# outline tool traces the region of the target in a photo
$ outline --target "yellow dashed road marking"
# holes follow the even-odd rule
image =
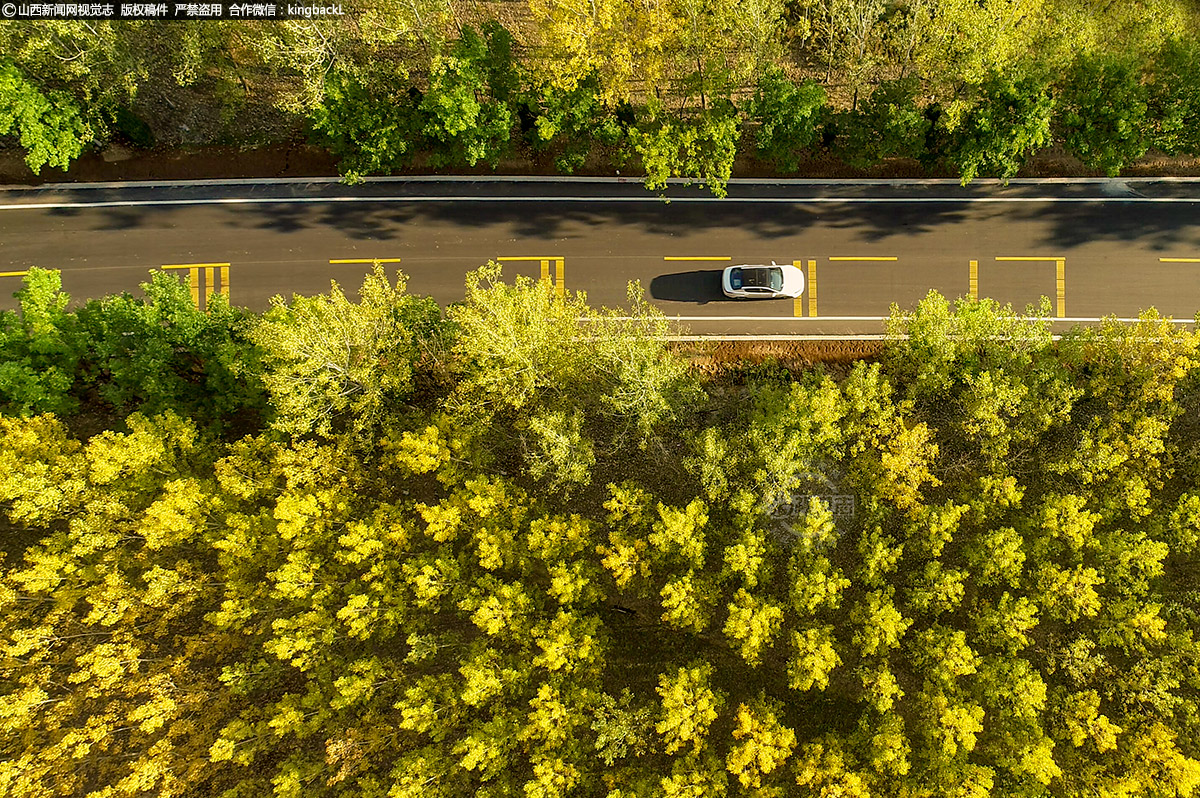
[[[1057,317],[1065,318],[1065,258],[1058,256],[1002,256],[994,259],[998,261],[1021,262],[1030,262],[1047,261],[1054,262],[1056,266],[1056,289],[1057,301],[1056,305]]]
[[[733,257],[725,256],[664,256],[664,261],[731,261]]]
[[[354,258],[352,259],[333,259],[329,260],[329,264],[373,264],[396,263],[400,263],[402,259],[398,258]]]
[[[565,258],[560,256],[511,256],[495,258],[497,262],[539,262],[541,269],[541,279],[552,283],[556,294],[561,297],[565,295]],[[555,279],[551,280],[550,266],[552,261],[554,263]]]
[[[1056,277],[1057,299],[1057,315],[1061,318],[1066,316],[1065,303],[1065,259],[1061,258],[1056,260]]]
[[[1200,258],[1164,258],[1160,257],[1158,261],[1166,263],[1200,263]]]
[[[10,272],[0,272],[0,277],[24,276],[28,274],[28,271],[14,271]]]
[[[978,260],[971,260],[969,263],[970,267],[969,278],[969,294],[972,300],[978,300]]]
[[[229,262],[219,263],[177,264],[164,265],[160,268],[167,270],[178,270],[187,269],[189,273],[189,284],[193,302],[200,308],[200,294],[201,272],[203,273],[205,308],[214,290],[228,297],[230,285],[229,276]],[[219,273],[220,287],[215,285]]]
[[[793,305],[793,315],[796,317],[804,317],[803,299],[802,295],[794,298]],[[791,262],[795,268],[803,269],[803,261],[795,260]]]
[[[817,263],[815,259],[811,259],[807,261],[808,269],[808,283],[807,288],[809,295],[809,316],[813,317],[817,317]]]
[[[838,256],[834,257],[830,256],[829,261],[897,261],[899,258],[892,256]]]

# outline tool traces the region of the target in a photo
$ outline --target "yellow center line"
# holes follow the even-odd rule
[[[201,273],[203,269],[204,281],[204,298],[206,308],[209,299],[215,291],[229,297],[229,262],[214,262],[212,263],[173,264],[160,266],[165,270],[189,270],[188,281],[193,302],[196,306],[200,308],[200,295]],[[220,276],[220,285],[216,285],[218,272]]]
[[[0,277],[23,276],[27,275],[29,271],[14,271],[10,272],[0,272]]]
[[[495,258],[497,262],[524,262],[535,261],[539,263],[541,270],[541,279],[553,283],[557,296],[561,297],[565,295],[565,284],[564,280],[565,264],[565,258],[561,256],[508,256]],[[551,281],[551,261],[554,265],[555,279]]]
[[[809,317],[817,317],[817,262],[814,258],[808,261],[808,278],[809,306]]]
[[[731,261],[733,257],[725,256],[664,256],[664,261]]]
[[[1057,303],[1057,314],[1060,319],[1066,317],[1065,304],[1065,258],[1058,258],[1056,261]]]
[[[793,307],[793,315],[796,317],[804,317],[803,299],[801,295],[794,298]],[[803,261],[794,260],[791,264],[795,267],[802,270],[803,268]]]
[[[970,268],[969,279],[969,294],[972,300],[978,300],[978,260],[970,260],[969,264]]]
[[[829,261],[897,261],[898,257],[890,256],[830,256]]]
[[[398,258],[355,258],[351,259],[333,259],[329,260],[329,264],[367,264],[400,263],[402,259]]]
[[[1164,258],[1160,257],[1158,261],[1165,263],[1200,263],[1200,258]]]
[[[1054,262],[1056,266],[1056,275],[1057,315],[1060,319],[1065,317],[1065,257],[1061,256],[1003,256],[994,258],[998,261],[1042,262],[1049,261]]]

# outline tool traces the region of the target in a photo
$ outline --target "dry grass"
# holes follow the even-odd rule
[[[848,371],[856,361],[875,361],[881,356],[888,342],[882,341],[750,341],[680,342],[673,344],[674,350],[689,361],[695,369],[706,375],[719,378],[744,370],[749,366],[772,364],[795,373],[811,370],[819,364],[828,370],[837,373]]]

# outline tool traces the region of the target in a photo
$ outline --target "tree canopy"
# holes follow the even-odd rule
[[[325,296],[292,298],[258,317],[215,303],[209,314],[187,309],[167,280],[151,279],[147,301],[115,296],[71,311],[52,271],[33,271],[20,295],[21,313],[5,316],[5,400],[0,417],[0,508],[3,524],[0,786],[13,796],[394,796],[1195,795],[1200,788],[1195,557],[1200,541],[1200,338],[1148,311],[1135,325],[1110,321],[1053,339],[1046,318],[1021,318],[994,303],[928,297],[911,311],[894,310],[884,355],[840,369],[758,370],[703,376],[664,337],[671,327],[631,285],[629,309],[603,310],[543,282],[507,281],[494,263],[470,275],[465,302],[445,312],[376,271],[353,300],[334,284]]]
[[[981,175],[1011,176],[1050,145],[1062,145],[1082,162],[1075,167],[1115,176],[1153,148],[1168,155],[1197,156],[1200,11],[1189,0],[1132,0],[1094,4],[1079,0],[794,0],[533,1],[501,9],[453,0],[375,1],[339,17],[305,20],[197,23],[80,21],[5,21],[0,27],[0,144],[21,149],[31,170],[66,166],[92,145],[263,144],[307,139],[328,149],[348,179],[400,170],[471,170],[521,164],[562,172],[641,174],[655,191],[671,176],[702,182],[719,195],[735,168],[789,175],[835,157],[858,170],[875,170],[898,158],[969,181]]]

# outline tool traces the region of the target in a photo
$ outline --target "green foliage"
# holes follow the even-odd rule
[[[279,428],[226,441],[172,410],[189,402],[165,377],[116,409],[165,407],[121,417],[120,428],[88,434],[32,407],[0,417],[0,510],[4,523],[0,651],[0,784],[5,795],[248,796],[677,795],[1196,795],[1195,555],[1200,507],[1192,458],[1200,337],[1152,314],[1051,340],[1045,324],[983,302],[951,305],[936,295],[892,321],[888,354],[843,374],[697,385],[661,340],[662,318],[645,309],[631,321],[541,284],[503,284],[494,265],[472,276],[469,301],[453,311],[453,347],[436,314],[376,272],[355,304],[337,293],[272,309],[256,326],[265,366],[239,346],[234,317],[214,303],[211,335],[231,342],[248,374],[264,366]],[[112,386],[206,348],[205,325],[166,282],[148,284],[149,303],[117,297],[72,315],[51,272],[29,279],[19,314],[4,317],[10,347],[29,359],[79,358],[71,373],[91,374],[96,351],[67,343],[144,335],[146,354],[114,353]],[[292,405],[297,384],[320,387]],[[602,491],[591,472],[615,474]]]
[[[755,139],[759,156],[769,161],[784,173],[796,171],[805,151],[814,143],[822,110],[826,103],[826,94],[823,88],[810,80],[797,85],[776,67],[771,67],[760,76],[753,96],[747,108],[747,117],[756,124]]]
[[[570,484],[586,484],[596,460],[593,445],[582,433],[583,415],[578,411],[568,416],[564,411],[544,411],[533,414],[529,421],[530,447],[526,454],[531,475],[537,479],[548,479],[553,486],[564,486]]]
[[[376,77],[370,80],[340,72],[332,72],[326,80],[323,100],[312,112],[312,127],[322,135],[331,151],[341,159],[339,167],[349,177],[373,173],[387,172],[405,164],[422,142],[423,119],[418,110],[419,95],[414,99],[414,90],[407,87],[402,75],[391,75],[387,80]]]
[[[1121,170],[1145,153],[1148,145],[1147,130],[1148,93],[1138,65],[1120,57],[1085,57],[1075,63],[1058,92],[1060,123],[1064,130],[1065,145],[1081,158],[1088,166],[1102,170],[1110,177],[1116,177]]]
[[[728,99],[713,101],[710,108],[701,111],[690,117],[658,117],[650,119],[629,131],[630,146],[637,155],[646,174],[645,186],[651,190],[663,190],[671,177],[702,181],[717,196],[725,197],[742,125],[737,110]]]
[[[153,414],[173,409],[201,422],[226,420],[242,411],[261,412],[265,398],[257,374],[257,355],[248,339],[250,322],[245,311],[230,307],[224,295],[213,295],[205,312],[197,308],[186,285],[164,272],[153,272],[150,281],[141,285],[145,301],[126,295],[91,301],[77,312],[78,337],[84,364],[82,382],[94,388],[102,399],[117,408]]]
[[[499,23],[491,22],[484,26],[482,35],[469,26],[464,26],[459,40],[453,44],[447,54],[435,56],[431,65],[429,87],[420,100],[419,108],[424,117],[423,132],[433,145],[433,164],[439,166],[464,164],[471,166],[482,160],[495,166],[508,145],[513,119],[513,97],[516,87],[511,35]]]
[[[0,366],[0,389],[6,391],[6,410],[13,413],[53,412],[70,415],[79,409],[79,399],[90,392],[118,411],[154,414],[169,410],[187,415],[202,425],[223,425],[238,413],[262,411],[264,398],[256,372],[257,355],[247,338],[248,321],[244,312],[230,308],[222,295],[213,296],[208,312],[197,309],[186,286],[164,273],[154,272],[150,281],[141,285],[147,300],[125,295],[92,301],[73,313],[66,310],[70,298],[60,291],[59,272],[32,269],[18,295],[21,305],[20,315],[4,314],[4,361]]]
[[[973,89],[973,96],[962,105],[952,107],[941,120],[946,140],[944,155],[959,171],[964,186],[979,176],[994,176],[1005,180],[1015,175],[1028,155],[1050,143],[1051,119],[1054,100],[1045,84],[1031,77],[1013,79],[995,73]]]
[[[380,265],[364,281],[359,304],[349,301],[334,281],[329,294],[312,297],[295,296],[289,306],[278,296],[252,332],[253,339],[263,352],[263,381],[274,403],[276,428],[297,436],[313,433],[327,437],[337,429],[347,429],[360,436],[371,436],[391,403],[403,400],[411,393],[414,363],[420,355],[420,342],[437,334],[441,311],[429,300],[406,295],[403,275],[397,277],[395,287],[391,284]]]
[[[527,152],[509,137],[516,123],[535,151],[547,152],[561,172],[578,171],[600,145],[615,163],[638,154],[652,182],[676,174],[719,185],[740,131],[729,132],[722,100],[748,87],[757,90],[749,108],[757,154],[783,174],[795,171],[824,115],[827,146],[856,168],[869,168],[885,158],[924,155],[926,165],[947,161],[968,178],[984,174],[1009,175],[1048,138],[1042,131],[1041,86],[1024,87],[1023,75],[1052,76],[1065,87],[1078,63],[1124,62],[1145,81],[1145,125],[1129,127],[1142,101],[1129,80],[1081,82],[1067,93],[1081,104],[1056,120],[1069,145],[1101,169],[1121,168],[1145,143],[1179,155],[1195,152],[1197,10],[1188,0],[1088,3],[1077,0],[781,0],[676,0],[632,5],[614,0],[533,0],[498,23],[493,9],[478,13],[457,0],[383,1],[364,6],[355,22],[323,18],[302,24],[149,26],[110,21],[12,22],[1,29],[0,127],[23,141],[31,167],[66,165],[89,144],[119,133],[139,146],[277,141],[292,138],[306,126],[337,156],[348,179],[416,164],[459,169]],[[1107,107],[1092,96],[1106,88],[1126,99]],[[926,152],[921,133],[946,109]],[[785,75],[812,77],[796,86]]]
[[[25,152],[25,162],[36,175],[42,167],[48,165],[66,170],[72,160],[78,157],[94,135],[73,99],[63,91],[44,93],[25,76],[19,68],[9,61],[4,60],[0,62],[0,137],[13,135]]]
[[[14,294],[19,302],[19,312],[3,311],[0,315],[0,397],[5,412],[25,415],[43,412],[68,414],[74,411],[79,402],[69,393],[74,384],[79,358],[72,316],[65,311],[70,297],[61,291],[61,278],[59,272],[33,268],[24,279],[22,289]]]
[[[684,363],[669,351],[664,338],[670,325],[660,312],[648,305],[636,283],[630,286],[629,310],[590,310],[580,294],[557,295],[550,284],[519,277],[513,285],[501,282],[499,264],[492,264],[468,276],[467,301],[449,312],[457,331],[455,350],[461,370],[455,397],[462,415],[480,419],[510,419],[533,472],[560,484],[584,484],[601,446],[619,450],[632,441],[644,447],[694,394],[694,383]],[[495,435],[503,428],[494,423],[478,434]]]
[[[1200,41],[1194,38],[1179,38],[1168,41],[1154,57],[1148,74],[1147,118],[1152,124],[1149,143],[1171,154],[1200,154],[1200,54]]]
[[[867,100],[859,105],[857,109],[841,115],[837,119],[838,131],[844,135],[844,141],[838,143],[848,163],[861,168],[866,168],[886,158],[898,157],[919,160],[926,155],[926,140],[932,124],[915,100],[919,85],[914,78],[879,83]]]
[[[596,72],[591,72],[570,89],[565,89],[552,82],[547,82],[529,91],[523,102],[533,118],[533,129],[529,135],[535,150],[552,152],[558,172],[570,174],[582,167],[597,145],[613,148],[623,140],[625,133],[613,110],[604,103],[600,95],[599,77]]]
[[[639,756],[646,753],[653,729],[652,711],[649,706],[634,707],[632,695],[628,688],[623,688],[619,701],[608,694],[602,694],[595,709],[595,718],[590,726],[596,734],[595,748],[599,757],[610,767],[618,760],[630,755]]]

